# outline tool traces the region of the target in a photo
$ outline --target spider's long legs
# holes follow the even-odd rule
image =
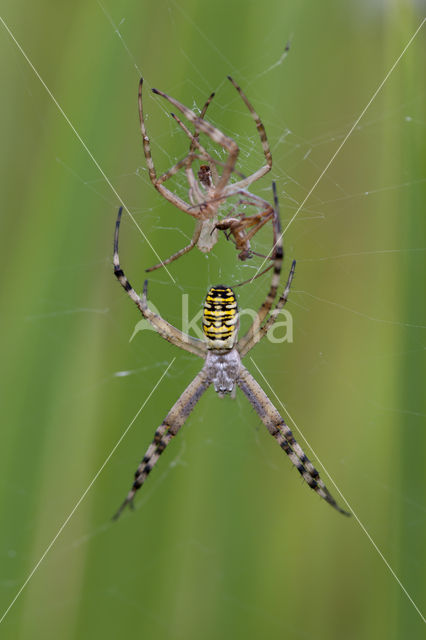
[[[192,177],[188,176],[188,181],[193,188],[192,182],[196,180],[195,179],[192,169],[190,160],[194,155],[194,151],[197,147],[201,155],[208,164],[214,178],[216,180],[218,175],[217,173],[216,164],[224,164],[215,160],[199,142],[199,132],[195,132],[194,136],[188,128],[176,114],[172,113],[170,114],[191,141],[190,151],[187,157],[186,156],[187,171],[190,170]],[[202,200],[202,196],[200,192],[200,200]]]
[[[204,119],[205,115],[210,104],[216,93],[212,92],[207,100],[204,105],[200,113],[200,114],[199,118]],[[199,132],[195,132],[194,138],[198,140],[199,134]],[[190,151],[192,151],[192,145],[191,143]]]
[[[248,283],[252,282],[252,280],[259,278],[273,268],[273,264],[271,264],[259,273],[253,278],[250,278],[242,282],[236,284],[232,284],[233,289],[234,288],[242,286]],[[256,255],[260,255],[258,254],[253,254]]]
[[[145,283],[143,297],[138,295],[131,285],[120,265],[118,247],[120,226],[122,211],[122,207],[120,207],[117,217],[114,240],[114,252],[113,257],[114,273],[121,285],[129,296],[137,306],[145,318],[162,337],[172,344],[184,350],[204,358],[206,353],[206,346],[203,341],[192,337],[183,333],[158,315],[149,309],[146,296],[147,280]]]
[[[141,78],[139,83],[138,98],[138,102],[140,123],[140,127],[142,136],[144,153],[148,169],[149,176],[151,181],[154,186],[165,199],[181,210],[192,215],[191,211],[187,208],[191,206],[174,193],[165,187],[161,180],[157,180],[156,172],[152,156],[149,137],[147,133],[143,112],[142,90],[143,86],[143,78]]]
[[[200,119],[204,119],[205,115],[210,104],[215,95],[214,91],[213,93],[211,93],[209,97],[205,103],[199,115]],[[193,134],[190,146],[190,152],[195,150],[196,144],[198,142],[199,136],[199,131],[195,131],[194,136]]]
[[[238,182],[233,185],[223,185],[227,195],[233,191],[233,189],[239,189],[247,187],[262,177],[271,170],[272,164],[272,157],[264,126],[255,110],[237,83],[229,75],[228,78],[236,89],[240,95],[249,110],[252,117],[256,125],[260,138],[264,154],[266,160],[266,164],[251,175]]]
[[[155,187],[156,179],[156,173],[151,152],[150,141],[146,130],[144,118],[143,113],[142,92],[143,84],[143,78],[141,78],[139,83],[138,98],[138,102],[140,123],[140,127],[142,136],[144,153],[148,168],[149,174],[151,181]]]
[[[235,82],[231,76],[228,76],[228,78],[235,88],[239,94],[246,105],[256,125],[259,135],[267,164],[267,165],[261,169],[266,173],[271,169],[272,165],[272,157],[264,126],[254,108],[244,93],[239,85]]]
[[[251,349],[256,344],[265,336],[278,317],[280,311],[286,304],[294,276],[296,264],[296,260],[293,260],[285,288],[275,307],[271,312],[269,317],[266,322],[253,333],[251,338],[249,341],[245,341],[239,350],[241,357],[244,357]]]
[[[237,383],[248,399],[271,434],[288,456],[303,478],[314,491],[334,508],[341,513],[345,515],[351,515],[338,505],[328,490],[320,477],[318,472],[308,458],[294,437],[291,431],[279,413],[260,386],[246,368],[241,365],[241,368]]]
[[[209,160],[209,165],[213,180],[214,184],[217,184],[219,177],[216,165],[216,163],[213,159],[213,162]],[[200,118],[204,119],[205,115],[210,104],[215,95],[214,91],[209,97],[205,103],[200,113]],[[190,152],[194,150],[195,148],[194,144],[199,141],[199,131],[195,131],[194,136],[194,140],[191,141]]]
[[[123,207],[120,207],[118,212],[115,229],[114,242],[114,250],[113,257],[114,273],[121,285],[133,301],[143,313],[145,305],[140,297],[135,291],[128,280],[120,266],[118,246],[119,240],[119,233]]]
[[[183,255],[187,253],[195,247],[199,239],[202,228],[202,221],[198,221],[196,224],[193,236],[189,244],[168,258],[150,268],[146,269],[147,272],[151,272],[165,265],[169,264]]]
[[[137,490],[141,488],[152,469],[167,446],[172,439],[177,433],[188,417],[203,393],[204,393],[211,383],[203,369],[188,386],[169,412],[164,421],[156,431],[153,439],[135,473],[135,479],[131,489],[126,498],[114,516],[114,520],[118,518],[123,510],[127,505],[131,505]]]
[[[238,146],[233,139],[226,136],[219,130],[215,127],[198,116],[191,110],[172,97],[157,89],[153,88],[152,91],[156,94],[161,96],[167,100],[177,108],[195,127],[196,131],[204,133],[228,152],[228,157],[226,161],[224,170],[216,186],[217,192],[221,192],[229,180],[235,166],[238,156],[239,150]]]
[[[189,162],[191,163],[194,158],[204,159],[202,157],[192,152],[191,152],[179,161],[164,173],[157,179],[157,184],[161,184],[168,180],[172,177]]]
[[[245,352],[246,345],[251,343],[255,335],[259,330],[263,322],[267,316],[273,304],[277,294],[284,255],[279,212],[279,206],[275,183],[273,181],[274,207],[275,212],[274,223],[274,245],[275,247],[273,255],[273,272],[269,291],[265,300],[259,309],[253,322],[247,333],[238,341],[238,349],[240,353]]]
[[[113,517],[114,520],[118,519],[124,509],[128,505],[133,508],[133,500],[137,490],[142,486],[159,457],[166,447],[174,435],[165,431],[167,431],[168,427],[164,421],[158,428],[155,433],[154,438],[135,474],[135,480],[126,498]]]

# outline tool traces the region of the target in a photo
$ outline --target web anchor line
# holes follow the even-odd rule
[[[0,619],[0,624],[2,623],[17,600],[36,572],[47,555],[50,551],[78,508],[109,461],[148,402],[153,394],[164,378],[177,357],[174,357],[162,374],[145,400],[116,443],[91,481],[72,509],[55,535],[25,580],[9,605],[4,612]]]
[[[282,402],[252,357],[250,355],[250,359],[260,375],[278,402],[301,437],[312,452],[314,457],[316,458],[338,493],[347,506],[360,527],[380,557],[414,608],[421,618],[424,623],[426,619],[395,572],[386,558],[356,513],[351,505],[345,497],[336,483],[321,461],[316,453]]]

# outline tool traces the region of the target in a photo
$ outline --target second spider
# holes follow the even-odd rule
[[[249,192],[248,187],[271,170],[272,164],[272,156],[264,127],[258,115],[238,84],[229,75],[228,77],[246,105],[258,131],[266,163],[250,175],[246,177],[236,170],[239,148],[236,142],[204,119],[207,110],[215,94],[210,95],[199,115],[175,99],[156,89],[151,89],[154,93],[163,97],[177,109],[196,129],[193,134],[177,115],[171,114],[190,140],[189,153],[159,177],[151,153],[151,145],[146,128],[143,110],[142,96],[143,78],[139,81],[139,113],[144,152],[151,182],[161,195],[179,209],[196,219],[197,223],[190,243],[166,259],[146,270],[152,271],[175,260],[188,252],[196,246],[203,252],[209,252],[217,241],[218,230],[222,230],[235,244],[240,259],[245,260],[257,252],[251,250],[250,240],[268,222],[274,219],[274,208],[265,200]],[[165,186],[165,182],[177,174],[181,169],[185,171],[188,187],[188,202]],[[204,134],[226,152],[227,156],[224,162],[213,157],[199,141],[200,132]],[[224,203],[234,197],[238,198],[235,205],[227,208],[222,218]],[[195,176],[193,165],[196,160],[202,161]],[[256,213],[249,215],[244,214],[247,208],[255,209]],[[236,174],[241,178],[235,182],[231,182],[232,174]],[[278,239],[274,236],[274,246]]]

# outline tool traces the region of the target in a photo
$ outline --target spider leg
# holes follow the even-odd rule
[[[191,141],[190,150],[185,163],[187,178],[192,192],[196,194],[197,202],[198,204],[202,204],[205,199],[204,195],[200,188],[199,184],[196,180],[192,168],[192,159],[194,156],[194,150],[198,148],[201,158],[209,164],[210,171],[212,171],[212,167],[214,167],[214,175],[217,176],[216,163],[214,159],[200,143],[198,139],[199,135],[197,132],[193,135],[188,128],[176,114],[171,113],[171,115]]]
[[[187,209],[184,211],[196,219],[199,219],[202,213],[204,196],[201,191],[193,173],[191,165],[192,161],[196,158],[202,160],[206,159],[202,156],[191,152],[189,154],[179,161],[157,179],[157,185],[160,185],[167,180],[176,174],[180,169],[185,168],[185,170],[190,188],[189,191],[189,197],[191,204],[188,204]],[[191,194],[196,193],[196,199],[199,201],[194,203],[194,199]]]
[[[178,196],[163,185],[164,181],[176,173],[178,169],[173,170],[176,166],[167,172],[159,179],[157,177],[151,151],[150,143],[145,124],[143,113],[142,91],[143,83],[143,78],[141,78],[139,84],[138,98],[140,125],[143,143],[143,147],[149,175],[152,184],[163,197],[181,210],[194,216],[191,205]]]
[[[228,153],[228,157],[225,163],[225,166],[216,186],[216,191],[221,192],[229,180],[235,166],[238,156],[239,150],[238,146],[233,139],[226,136],[218,129],[197,115],[191,110],[175,99],[160,91],[153,88],[152,91],[156,94],[161,96],[167,100],[172,104],[195,126],[196,132],[201,132],[207,135],[215,142],[224,148]]]
[[[215,95],[215,94],[216,93],[212,92],[207,100],[204,105],[200,113],[200,114],[199,118],[204,119],[207,110],[211,102]],[[196,131],[193,137],[194,137],[195,140],[198,140],[199,136],[199,132]],[[191,151],[193,151],[193,143],[191,143],[190,150]]]
[[[295,271],[296,261],[293,260],[286,285],[286,286],[275,307],[271,312],[269,317],[265,323],[259,328],[257,332],[253,334],[250,340],[244,342],[244,343],[239,349],[241,357],[245,356],[267,333],[278,317],[279,313],[286,303],[287,301]]]
[[[161,184],[169,179],[175,175],[181,169],[186,166],[188,162],[191,163],[195,157],[196,158],[203,159],[203,157],[198,155],[191,151],[189,154],[180,160],[157,179],[157,184]]]
[[[278,289],[283,259],[283,246],[279,210],[279,206],[275,183],[273,183],[274,205],[275,214],[274,223],[274,238],[273,271],[270,288],[266,298],[259,309],[251,326],[245,335],[238,341],[237,348],[240,354],[246,353],[248,345],[252,344],[252,341],[255,340],[261,326],[268,314],[274,302]]]
[[[345,515],[351,515],[338,505],[326,487],[319,474],[302,449],[294,437],[291,431],[277,410],[263,390],[246,368],[241,365],[239,376],[237,380],[238,385],[246,396],[253,407],[268,430],[288,456],[303,478],[316,493],[338,511]]]
[[[121,285],[139,309],[143,315],[160,335],[169,342],[182,349],[199,356],[205,358],[207,350],[205,343],[182,332],[149,309],[147,303],[147,281],[145,281],[143,294],[142,298],[138,295],[131,285],[120,265],[118,247],[119,233],[122,211],[122,207],[120,207],[117,217],[114,240],[114,253],[113,257],[114,273]]]
[[[132,505],[134,497],[138,489],[140,489],[162,453],[184,423],[200,398],[210,385],[210,381],[203,369],[188,386],[179,399],[174,405],[156,431],[153,439],[135,473],[135,479],[131,489],[126,498],[112,519],[117,519],[127,505]]]
[[[200,131],[195,131],[193,135],[179,117],[172,112],[171,115],[182,129],[191,141],[189,153],[183,160],[178,163],[179,168],[186,164],[187,164],[187,170],[192,175],[188,175],[188,181],[191,187],[195,179],[192,169],[192,160],[195,158],[207,160],[212,176],[212,180],[214,185],[218,184],[219,176],[217,166],[225,167],[225,164],[219,160],[212,157],[200,143],[199,138]],[[212,93],[204,105],[199,117],[200,119],[204,119],[208,107],[216,93]],[[234,172],[243,179],[245,179],[244,175],[237,171]],[[194,153],[196,148],[200,150],[200,156]],[[200,196],[200,205],[202,202],[204,197]],[[157,182],[163,182],[162,177]],[[208,202],[214,202],[211,198]],[[163,175],[168,176],[169,172]]]
[[[209,165],[213,180],[214,184],[216,184],[219,178],[216,166],[216,162],[212,159],[213,161],[209,160]],[[205,115],[210,104],[215,95],[214,91],[209,97],[205,103],[200,113],[199,118],[204,119]],[[194,137],[194,141],[191,142],[190,148],[190,152],[194,150],[194,142],[199,140],[199,132],[195,131]]]
[[[196,181],[192,168],[192,164],[188,158],[186,167],[187,178],[191,188]],[[194,136],[188,132],[191,140],[188,157],[194,152],[197,147],[200,148],[198,145],[199,133],[195,132]],[[212,92],[205,103],[200,113],[200,118],[203,119],[208,108],[216,93]],[[171,114],[178,122],[181,126],[184,124],[179,122],[179,121],[174,114]],[[208,156],[207,152],[202,148],[205,153]],[[210,159],[209,164],[210,166]]]
[[[272,166],[272,157],[264,126],[257,113],[248,99],[238,84],[234,81],[232,77],[228,75],[228,78],[239,94],[247,107],[256,125],[258,131],[266,161],[266,164],[249,177],[239,183],[239,189],[250,184],[263,176],[271,170]]]
[[[246,280],[242,282],[235,284],[232,285],[233,288],[239,287],[249,283],[253,281],[252,280],[256,279],[260,277],[273,268],[273,264],[270,264],[270,265],[253,277]],[[255,254],[257,253],[253,252],[253,255],[261,255],[259,254]],[[265,256],[260,256],[263,257]]]
[[[169,113],[173,118],[182,129],[191,141],[191,148],[186,160],[191,160],[195,156],[194,151],[196,148],[199,149],[201,157],[206,161],[213,166],[217,165],[216,164],[225,166],[224,164],[214,159],[201,144],[198,139],[199,133],[192,134],[191,132],[182,121],[175,113]]]
[[[194,233],[190,243],[180,250],[175,253],[171,256],[160,263],[157,264],[145,270],[148,272],[151,272],[165,265],[169,264],[183,255],[187,253],[196,246],[202,230],[203,221],[198,221],[195,227]]]

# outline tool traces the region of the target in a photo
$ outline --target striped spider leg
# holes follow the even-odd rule
[[[204,305],[203,321],[204,341],[197,340],[181,332],[149,309],[147,305],[147,282],[145,282],[142,298],[135,292],[120,266],[118,250],[118,242],[121,213],[120,208],[117,219],[114,244],[114,273],[122,286],[144,316],[161,336],[173,344],[204,359],[203,367],[179,398],[156,431],[153,440],[136,471],[131,489],[115,516],[116,519],[127,505],[132,505],[135,494],[143,484],[162,453],[184,423],[205,391],[212,384],[219,397],[233,393],[236,386],[242,390],[268,430],[312,489],[339,512],[348,515],[334,500],[315,468],[305,454],[276,408],[248,370],[241,364],[241,358],[267,333],[287,299],[295,269],[295,262],[293,262],[285,290],[272,311],[272,307],[276,297],[283,256],[280,234],[274,257],[274,269],[268,294],[257,315],[256,329],[253,334],[251,330],[238,342],[239,317],[237,301],[234,293],[230,287],[219,285],[209,288]]]
[[[266,163],[247,178],[234,169],[239,155],[239,149],[234,140],[223,133],[204,119],[207,110],[215,94],[210,95],[199,115],[173,98],[156,89],[151,90],[156,94],[161,96],[177,108],[194,127],[195,133],[191,132],[177,115],[171,114],[190,140],[189,153],[161,176],[157,177],[144,118],[142,96],[143,79],[140,80],[138,97],[140,122],[145,157],[151,182],[161,195],[178,208],[198,220],[190,243],[162,262],[146,270],[152,271],[172,262],[188,252],[196,246],[203,252],[209,252],[217,241],[217,230],[228,231],[233,237],[240,260],[251,258],[253,254],[250,249],[250,240],[264,224],[273,219],[273,208],[270,204],[248,192],[247,188],[271,170],[272,158],[264,127],[258,115],[237,83],[229,75],[228,77],[246,105],[258,131]],[[219,220],[220,211],[227,199],[240,194],[244,194],[244,201],[237,203],[257,208],[260,212],[249,216],[239,213],[232,217],[226,216]],[[166,187],[164,183],[180,171],[184,168],[189,188],[188,203]],[[199,141],[200,132],[204,134],[226,151],[227,157],[225,163],[213,158]],[[197,160],[203,161],[195,177],[193,163]],[[231,176],[235,173],[242,178],[234,183],[230,183]],[[217,171],[219,167],[223,168],[221,174]]]
[[[246,396],[268,430],[288,456],[303,478],[312,489],[322,498],[343,515],[351,515],[338,505],[320,477],[319,473],[310,461],[280,414],[266,394],[254,378],[242,364],[236,382],[236,383]]]
[[[203,341],[189,336],[178,330],[148,308],[147,301],[147,281],[145,281],[142,298],[138,295],[131,285],[120,266],[118,248],[119,234],[122,212],[123,207],[120,207],[118,213],[116,224],[114,240],[114,253],[113,257],[114,273],[121,285],[139,309],[144,317],[163,338],[175,345],[200,357],[205,358],[206,354],[206,346]]]

